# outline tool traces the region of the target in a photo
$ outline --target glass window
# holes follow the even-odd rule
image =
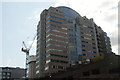
[[[84,49],[82,49],[82,51],[87,51]]]
[[[87,28],[87,26],[85,25],[82,26]]]
[[[69,8],[63,7],[58,7],[64,14],[67,20],[68,19],[69,20],[77,17],[78,15],[79,17],[79,14],[73,10]],[[69,14],[69,15],[68,16],[68,14]]]
[[[86,54],[83,54],[83,56],[86,56]]]
[[[65,19],[58,17],[50,15],[50,16],[47,17],[50,18],[55,18],[56,19],[65,21]]]
[[[93,27],[89,27],[87,28],[93,29]]]
[[[10,73],[7,73],[7,75],[10,75]]]
[[[37,65],[36,68],[39,68],[39,65]]]
[[[95,45],[95,43],[91,43],[94,45]]]
[[[91,40],[91,38],[85,37],[83,38],[86,39]]]
[[[85,47],[85,45],[82,45],[82,47]]]
[[[4,75],[3,78],[6,78]]]
[[[46,57],[49,57],[50,55],[51,54],[47,54]]]
[[[47,63],[51,62],[51,60],[46,60],[46,64]]]
[[[96,47],[93,47],[93,49],[96,49]]]
[[[63,66],[58,66],[58,69],[63,69]]]
[[[49,66],[47,66],[46,65],[45,70],[48,70],[49,68]]]
[[[64,15],[57,13],[53,13],[51,14],[62,16],[63,18]]]
[[[93,53],[96,53],[96,51],[93,51]]]
[[[52,68],[55,69],[58,67],[54,65],[53,64]]]
[[[39,72],[39,70],[37,70],[36,73],[37,75]]]
[[[53,22],[56,23],[61,24],[63,23],[58,21],[52,20],[48,20],[48,22]]]
[[[5,71],[3,74],[4,75],[6,75]]]

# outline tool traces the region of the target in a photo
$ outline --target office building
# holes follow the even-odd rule
[[[36,60],[36,73],[37,77],[42,77],[50,75],[59,71],[59,70],[63,70],[67,68],[68,67],[75,65],[78,61],[79,60],[83,60],[90,59],[94,58],[97,54],[107,53],[109,52],[110,54],[111,50],[110,41],[106,34],[100,27],[95,24],[92,18],[90,19],[86,18],[85,16],[83,17],[78,13],[72,9],[68,7],[62,6],[58,7],[50,7],[49,9],[45,9],[41,14],[40,16],[40,20],[37,27],[37,41]],[[107,41],[107,45],[106,43]],[[103,47],[104,45],[104,49]]]

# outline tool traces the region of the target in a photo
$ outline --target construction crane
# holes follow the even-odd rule
[[[27,77],[27,59],[29,56],[29,52],[34,42],[37,35],[35,33],[35,37],[34,35],[32,42],[28,48],[23,40],[22,44],[23,44],[21,51],[25,53],[26,53],[26,68],[25,73],[25,77]]]

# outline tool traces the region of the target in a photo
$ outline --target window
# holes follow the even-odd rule
[[[85,33],[85,35],[89,36],[93,36],[90,34]]]
[[[86,52],[93,53],[93,51],[89,50]]]
[[[10,75],[10,73],[7,73],[7,75]]]
[[[48,54],[47,53],[46,58],[51,56],[49,55],[51,54]]]
[[[45,41],[47,42],[46,43],[51,40],[58,42],[67,43],[69,43],[64,41],[53,39],[49,39]]]
[[[11,77],[8,76],[7,78],[9,79]]]
[[[56,60],[51,59],[51,63],[52,62],[64,63],[67,64],[68,62],[68,61]]]
[[[62,14],[56,13],[51,13],[55,15],[64,16]]]
[[[86,39],[91,40],[91,38],[85,37],[83,38]]]
[[[46,43],[50,41],[51,40],[53,39],[49,39],[45,41],[47,42]]]
[[[3,74],[4,75],[6,75],[5,71]]]
[[[84,49],[82,49],[82,51],[87,51]]]
[[[75,30],[71,28],[67,29],[70,31],[74,31]]]
[[[93,27],[89,27],[87,28],[93,29]]]
[[[64,69],[64,67],[62,66],[58,66],[58,69]]]
[[[95,43],[91,43],[94,45],[95,45]]]
[[[63,66],[59,66],[53,65],[52,68],[55,69],[64,69],[64,67]]]
[[[52,24],[48,24],[47,27],[53,27],[61,29],[61,26],[56,25]]]
[[[93,51],[93,53],[96,53],[96,51]]]
[[[74,51],[70,51],[71,54],[76,54],[78,52]]]
[[[82,26],[87,28],[87,26],[85,25]]]
[[[39,60],[37,60],[36,63],[39,63]]]
[[[67,56],[60,55],[54,54],[50,54],[48,55],[53,56],[60,57],[67,58]]]
[[[93,49],[96,49],[96,47],[93,47]]]
[[[51,31],[53,30],[49,28],[49,29],[46,30],[46,33],[50,31]]]
[[[46,65],[45,70],[48,70],[49,68],[49,66],[47,66]]]
[[[54,51],[62,53],[68,53],[68,52],[64,50],[52,49],[47,49],[46,52],[48,53],[50,51]]]
[[[53,22],[56,23],[61,24],[63,23],[58,21],[52,20],[48,20],[48,22]]]
[[[88,54],[85,55],[92,58],[94,57],[94,55]]]
[[[62,29],[67,30],[67,28],[63,28],[62,26]]]
[[[37,65],[36,68],[39,68],[39,65]]]
[[[82,45],[82,47],[85,47],[85,45]]]
[[[3,79],[7,77],[3,76]]]
[[[56,19],[65,21],[65,19],[58,17],[50,15],[50,16],[47,17],[50,18],[55,18]]]
[[[83,54],[83,56],[86,56],[86,54]]]
[[[51,60],[46,60],[46,64],[47,63],[51,62]]]
[[[53,46],[65,48],[67,48],[67,46],[55,44],[47,44],[47,46],[45,47]]]
[[[54,65],[51,67],[54,68],[54,69],[58,67]]]
[[[46,35],[46,38],[50,36],[54,36],[64,38],[66,39],[67,37],[62,36],[54,34],[50,34]]]
[[[39,72],[39,70],[37,70],[36,73],[37,75]]]
[[[49,28],[49,29],[46,30],[46,33],[50,31],[58,32],[62,33],[67,34],[67,32],[60,31],[56,29],[54,29],[54,30]]]

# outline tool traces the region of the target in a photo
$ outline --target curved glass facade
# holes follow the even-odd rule
[[[70,63],[71,65],[75,65],[78,60],[78,55],[82,53],[80,47],[81,49],[80,44],[80,32],[76,30],[81,30],[79,28],[81,27],[77,26],[74,24],[76,16],[77,17],[81,15],[77,13],[77,12],[70,8],[63,6],[59,6],[61,7],[57,7],[60,11],[64,13],[65,18],[68,23],[67,27],[68,26],[69,26],[68,29],[68,37],[69,41],[68,39],[70,45],[71,45],[72,45],[72,48],[68,48],[70,49],[68,53],[69,55],[70,53],[70,61],[71,59]],[[70,20],[70,24],[69,22]],[[70,47],[71,47],[71,46],[68,46]]]
[[[57,7],[59,9],[62,11],[63,11],[64,14],[66,19],[69,20],[76,18],[78,16],[80,16],[77,12],[70,8],[63,6]],[[69,15],[68,16],[68,14],[69,14]]]

